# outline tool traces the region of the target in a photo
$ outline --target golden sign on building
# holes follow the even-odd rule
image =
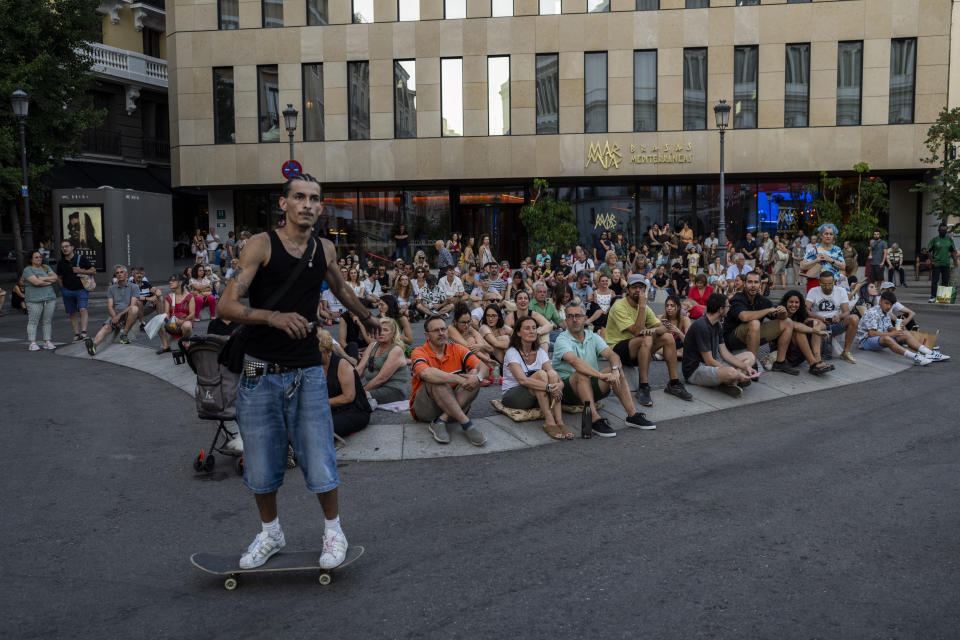
[[[629,164],[687,164],[693,162],[693,144],[689,142],[685,146],[681,143],[672,145],[668,144],[647,146],[630,144],[629,157]],[[619,144],[605,140],[602,144],[598,142],[591,142],[588,149],[584,168],[588,168],[592,164],[599,164],[603,170],[619,169],[624,157]]]

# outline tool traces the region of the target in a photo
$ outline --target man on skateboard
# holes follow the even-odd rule
[[[221,318],[250,326],[244,348],[244,363],[237,399],[237,420],[244,443],[244,484],[254,493],[263,528],[240,559],[240,568],[260,567],[286,544],[278,519],[276,492],[284,480],[288,439],[296,454],[309,491],[316,493],[325,516],[323,551],[318,561],[322,568],[334,568],[345,560],[348,543],[340,525],[337,487],[339,483],[334,446],[333,424],[317,336],[308,323],[316,318],[324,279],[337,298],[372,332],[379,329],[378,319],[373,318],[343,279],[338,268],[335,248],[328,240],[311,238],[312,229],[322,210],[320,186],[314,177],[304,174],[285,183],[279,205],[286,215],[286,225],[270,232],[253,235],[248,241],[218,306]],[[276,303],[265,309],[267,301],[284,287],[298,266],[302,270]],[[249,306],[239,301],[249,294]]]

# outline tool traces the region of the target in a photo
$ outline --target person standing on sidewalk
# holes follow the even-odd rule
[[[938,236],[931,239],[926,248],[930,254],[931,268],[931,289],[929,303],[936,302],[938,282],[945,286],[949,285],[950,272],[953,259],[957,252],[953,240],[947,234],[948,225],[941,223],[938,228]]]
[[[243,369],[237,397],[237,420],[244,445],[244,484],[254,493],[262,528],[240,559],[241,568],[259,567],[286,545],[277,512],[277,491],[285,479],[288,439],[298,459],[308,490],[316,494],[324,514],[323,551],[318,564],[323,568],[333,568],[345,560],[348,544],[340,524],[338,494],[339,481],[334,444],[334,427],[317,333],[309,327],[311,320],[316,320],[324,281],[344,305],[372,334],[379,329],[379,321],[367,310],[340,275],[335,247],[328,239],[312,239],[312,229],[323,210],[320,185],[314,177],[305,173],[285,183],[278,203],[288,222],[281,228],[252,236],[240,255],[240,263],[224,291],[219,309],[221,318],[249,326],[245,337]],[[280,289],[286,289],[276,303],[270,300]],[[295,270],[301,270],[293,283],[286,284]],[[249,293],[249,306],[240,301]]]
[[[61,243],[61,258],[58,262],[56,268],[63,299],[65,312],[69,315],[74,335],[74,343],[87,339],[88,311],[88,293],[84,286],[80,276],[92,276],[97,272],[86,256],[77,253],[72,241],[66,237]]]
[[[29,341],[29,350],[37,352],[41,348],[36,341],[37,327],[41,322],[44,342],[42,348],[48,350],[56,349],[50,339],[52,331],[52,320],[56,302],[56,294],[53,286],[58,280],[57,275],[43,263],[43,256],[38,250],[31,254],[30,264],[23,270],[22,277],[25,284],[25,300],[28,312],[27,336]]]
[[[881,236],[881,230],[873,230],[873,238],[870,242],[870,249],[868,262],[869,268],[869,276],[871,281],[879,285],[884,279],[884,266],[886,265],[888,252],[888,246],[885,240]]]

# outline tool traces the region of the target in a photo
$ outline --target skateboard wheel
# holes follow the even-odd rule
[[[203,471],[208,472],[213,471],[215,464],[215,456],[211,455],[207,455],[203,461]]]
[[[224,586],[226,590],[235,590],[238,585],[237,579],[231,577],[224,580]]]
[[[331,577],[329,573],[322,573],[319,577],[319,584],[324,586],[329,585],[331,581]]]

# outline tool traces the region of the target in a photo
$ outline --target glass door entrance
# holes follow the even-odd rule
[[[460,227],[463,233],[463,242],[472,236],[475,240],[475,251],[478,252],[484,235],[489,235],[493,254],[498,261],[508,260],[512,268],[517,268],[527,250],[527,233],[520,219],[521,204],[483,204],[479,205],[460,205]]]

